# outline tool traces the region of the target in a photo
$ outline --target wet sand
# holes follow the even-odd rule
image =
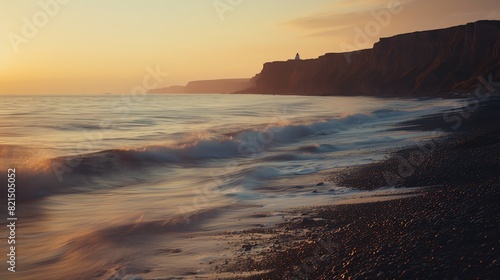
[[[344,170],[336,170],[324,178],[318,178],[318,183],[329,181],[341,186],[370,190],[391,186],[406,188],[411,187],[424,187],[407,196],[376,200],[363,200],[352,203],[290,210],[284,218],[284,222],[270,228],[258,228],[244,232],[230,233],[220,237],[238,252],[239,257],[214,263],[214,272],[222,279],[496,279],[500,273],[500,256],[498,250],[500,238],[500,193],[500,99],[491,97],[476,108],[473,101],[468,107],[452,112],[425,117],[421,119],[401,124],[401,130],[436,130],[450,132],[447,136],[410,146],[401,150],[390,152],[385,160]]]

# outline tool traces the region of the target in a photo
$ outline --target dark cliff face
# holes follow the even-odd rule
[[[255,77],[255,87],[244,91],[255,93],[321,95],[372,95],[379,96],[386,95],[409,96],[437,95],[444,93],[473,91],[479,82],[478,77],[483,76],[487,81],[489,74],[493,75],[494,82],[500,80],[500,21],[480,21],[475,23],[444,29],[405,34],[382,39],[370,49],[347,53],[329,53],[315,59],[296,61],[272,62],[264,64],[262,72]]]

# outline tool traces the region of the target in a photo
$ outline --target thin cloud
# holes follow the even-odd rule
[[[365,20],[369,14],[370,11],[375,11],[387,8],[388,3],[391,3],[391,0],[343,0],[329,5],[324,9],[330,10],[327,12],[319,13],[293,19],[281,24],[284,25],[302,29],[328,29],[331,31],[351,27]],[[413,1],[411,0],[400,0],[401,4]],[[323,33],[328,34],[328,32],[320,32],[316,34],[321,34]]]
[[[343,0],[328,5],[324,8],[325,12],[310,15],[292,19],[281,24],[289,27],[308,32],[304,37],[320,37],[343,36],[347,32],[352,33],[352,29],[356,27],[363,27],[369,22],[374,20],[372,13],[378,11],[386,9],[390,3],[400,3],[403,11],[399,14],[393,14],[392,19],[389,26],[382,31],[383,35],[398,34],[402,32],[410,32],[420,30],[445,27],[465,23],[482,19],[498,19],[500,16],[500,7],[497,3],[498,0],[477,0],[473,2],[465,0],[443,0],[439,1],[431,0]]]
[[[305,17],[294,19],[283,24],[304,29],[315,29],[330,28],[340,23],[340,24],[347,25],[343,21],[347,18],[349,18],[350,14],[327,13],[317,14]]]
[[[356,25],[352,24],[347,24],[349,25],[344,25],[333,27],[335,28],[330,28],[327,30],[322,31],[314,33],[309,34],[304,37],[322,37],[326,36],[329,37],[333,36],[337,36],[342,33],[346,33],[351,30]]]

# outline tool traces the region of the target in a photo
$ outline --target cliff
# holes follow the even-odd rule
[[[150,90],[149,93],[230,93],[248,88],[254,86],[251,79],[220,79],[216,80],[207,80],[193,81],[189,82],[186,86],[173,86],[164,88],[154,89]]]
[[[171,86],[163,88],[153,89],[149,90],[148,93],[184,93],[185,87],[186,86],[182,86],[176,85],[175,86]]]
[[[443,29],[404,34],[382,39],[372,48],[348,53],[328,53],[315,59],[286,61],[265,63],[262,71],[254,78],[256,86],[239,92],[240,93],[293,94],[314,95],[364,95],[379,96],[386,95],[409,96],[437,95],[443,93],[473,91],[479,82],[477,77],[482,76],[486,79],[492,73],[494,82],[500,80],[500,21],[479,21],[474,23]]]
[[[251,86],[250,79],[221,79],[219,80],[212,80],[192,81],[188,83],[185,89],[185,93],[229,93],[233,92],[247,88]]]

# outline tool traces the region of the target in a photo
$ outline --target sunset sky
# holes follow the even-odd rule
[[[160,86],[181,85],[191,80],[225,78],[251,77],[260,71],[264,62],[292,58],[297,51],[304,58],[313,58],[326,53],[371,47],[379,38],[407,32],[453,26],[482,19],[500,19],[500,6],[496,0],[400,0],[401,5],[395,9],[394,0],[162,0],[0,0],[0,94],[75,94],[113,92],[126,93],[139,84],[147,73],[146,67],[158,68],[169,74]],[[372,27],[367,40],[360,41],[357,31]],[[377,15],[391,15],[385,18],[377,23]]]

